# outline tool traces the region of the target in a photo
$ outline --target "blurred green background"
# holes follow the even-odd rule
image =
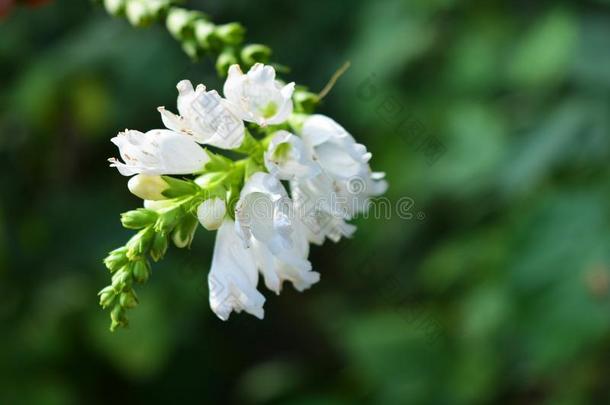
[[[206,283],[214,237],[200,228],[190,252],[173,250],[164,261],[155,265],[150,283],[137,289],[142,303],[131,315],[131,328],[110,334],[108,315],[98,307],[96,293],[110,278],[100,261],[109,250],[124,243],[131,233],[121,228],[118,214],[141,204],[126,190],[126,180],[107,165],[106,158],[117,154],[109,139],[125,127],[143,130],[162,126],[155,106],[174,106],[177,81],[186,78],[218,89],[221,84],[210,61],[193,64],[161,25],[138,30],[88,1],[61,0],[36,9],[16,8],[0,27],[0,404],[190,403],[405,404],[537,403],[554,404],[610,403],[610,4],[606,1],[306,0],[213,0],[189,1],[188,7],[208,12],[216,22],[240,21],[248,28],[248,40],[271,45],[275,60],[293,68],[286,78],[319,90],[346,59],[353,64],[318,110],[337,119],[374,153],[373,168],[387,172],[393,208],[401,197],[413,202],[406,215],[359,219],[355,239],[313,248],[311,259],[323,280],[302,295],[288,286],[279,298],[266,291],[265,321],[239,314],[224,324],[209,310]],[[429,144],[444,150],[430,158]]]

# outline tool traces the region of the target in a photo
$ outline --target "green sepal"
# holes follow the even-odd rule
[[[197,185],[193,181],[189,180],[185,180],[179,179],[169,176],[162,176],[162,179],[168,184],[168,188],[165,189],[162,193],[162,195],[168,198],[175,198],[193,194],[197,193],[198,189]]]
[[[207,151],[210,158],[210,162],[207,162],[202,173],[211,172],[225,172],[231,169],[233,162],[232,160],[221,155],[217,154]]]

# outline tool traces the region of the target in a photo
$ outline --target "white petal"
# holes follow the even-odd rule
[[[130,175],[141,173],[149,175],[174,174],[190,174],[201,170],[210,159],[207,153],[196,143],[190,138],[176,132],[168,130],[151,130],[146,133],[130,130],[118,134],[118,135],[110,140],[118,146],[124,163],[112,158],[110,166],[118,168],[121,174]]]
[[[256,288],[257,280],[257,272],[250,252],[243,248],[234,229],[234,224],[232,220],[226,219],[218,230],[210,272],[208,276],[208,281],[210,297],[210,305],[212,309],[220,319],[227,320],[232,311],[240,312],[243,310],[261,319],[265,316],[263,306],[265,299]]]

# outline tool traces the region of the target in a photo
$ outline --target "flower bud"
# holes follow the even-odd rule
[[[127,265],[117,271],[112,277],[112,288],[116,291],[120,291],[131,282],[131,278],[132,276],[130,270]]]
[[[168,239],[166,234],[162,232],[156,232],[154,237],[150,251],[150,255],[155,262],[161,259],[165,254],[167,250],[168,246]]]
[[[120,304],[116,304],[112,310],[110,316],[111,314],[111,322],[110,331],[114,331],[120,326],[127,326],[127,319],[125,315],[125,310]]]
[[[136,307],[138,303],[138,299],[133,290],[129,290],[120,294],[120,298],[119,301],[121,306],[128,309]]]
[[[183,217],[176,227],[172,235],[172,239],[174,243],[178,248],[182,248],[190,246],[194,237],[195,232],[197,228],[197,219],[194,215],[188,214]]]
[[[127,248],[124,246],[114,250],[110,252],[106,258],[104,259],[104,263],[110,272],[114,272],[121,268],[128,262],[127,254]]]
[[[216,68],[219,75],[223,77],[227,76],[227,73],[230,67],[238,62],[236,57],[232,48],[229,47],[222,52],[218,57],[216,63]]]
[[[126,1],[124,0],[104,0],[104,6],[108,13],[115,16],[119,16],[123,13],[125,9],[125,5]]]
[[[200,19],[194,22],[194,31],[195,37],[198,43],[203,49],[207,51],[221,47],[221,41],[217,36],[215,31],[217,27],[212,23],[202,19]]]
[[[209,199],[200,204],[197,211],[197,218],[204,228],[211,231],[219,228],[226,214],[226,206],[225,201],[217,197],[215,198]]]
[[[244,62],[248,67],[253,65],[256,63],[262,63],[266,64],[269,60],[272,52],[269,47],[261,44],[251,44],[244,47],[241,52],[241,57]]]
[[[122,224],[125,228],[132,229],[140,229],[152,224],[156,221],[158,214],[154,211],[147,209],[140,208],[135,210],[129,211],[121,214],[121,220]]]
[[[128,182],[128,188],[132,194],[144,200],[152,200],[154,201],[167,199],[162,193],[170,187],[165,180],[160,176],[154,175],[139,174],[132,177]]]
[[[151,226],[141,230],[128,241],[127,246],[128,250],[127,253],[127,257],[132,260],[143,255],[148,252],[151,243],[154,235],[154,230]]]
[[[145,260],[140,260],[135,262],[133,268],[133,276],[136,282],[143,283],[147,281],[150,275],[150,268],[148,262]]]
[[[243,41],[245,33],[245,28],[240,24],[236,22],[226,24],[217,26],[215,32],[217,36],[221,39],[221,41],[227,45],[238,45]]]
[[[204,14],[200,12],[188,10],[182,8],[174,7],[169,10],[166,21],[166,26],[171,35],[180,40],[186,38],[189,31],[193,29],[193,22],[199,19],[205,18]]]
[[[132,0],[126,3],[126,15],[130,23],[135,26],[140,27],[145,26],[151,23],[153,19],[153,17],[147,7],[146,3],[139,1],[134,1]]]
[[[100,304],[104,309],[109,307],[112,303],[116,297],[116,293],[113,287],[111,286],[107,286],[98,293],[98,294],[100,298]]]

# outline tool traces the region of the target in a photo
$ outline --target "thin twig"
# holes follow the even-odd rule
[[[318,96],[318,100],[322,100],[332,89],[336,83],[339,78],[348,70],[351,65],[351,61],[346,61],[332,76],[323,89],[319,92]]]

